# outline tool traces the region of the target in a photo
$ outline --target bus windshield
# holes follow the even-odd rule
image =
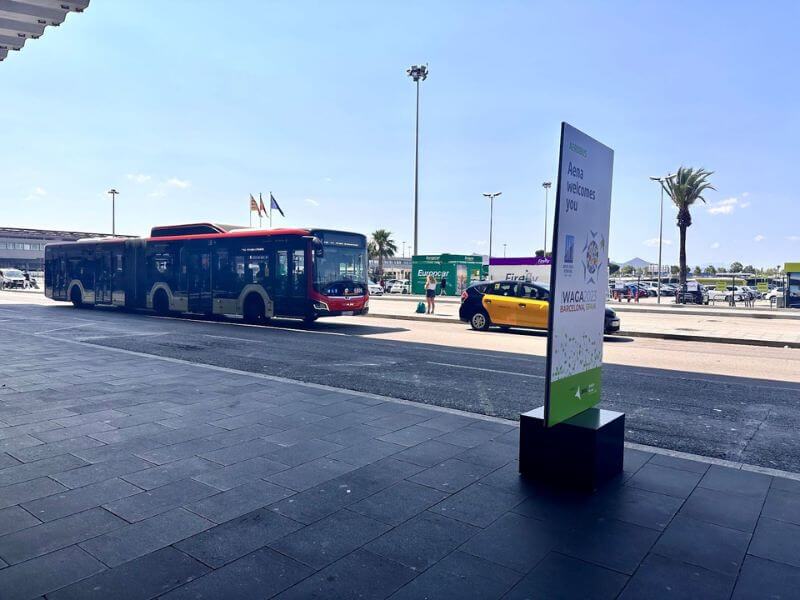
[[[363,236],[346,235],[335,233],[321,233],[317,235],[321,242],[316,253],[314,264],[314,287],[316,291],[327,296],[358,295],[366,293],[367,267],[366,249]]]

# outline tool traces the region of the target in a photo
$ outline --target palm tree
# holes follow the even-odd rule
[[[690,208],[697,200],[706,201],[702,194],[707,190],[716,190],[707,179],[714,173],[701,168],[699,169],[680,167],[674,177],[662,181],[662,186],[664,190],[678,208],[677,223],[680,232],[679,277],[681,288],[685,290],[688,269],[686,258],[686,230],[692,223]]]
[[[391,232],[384,229],[379,229],[372,233],[368,249],[369,253],[372,258],[377,258],[379,263],[378,270],[378,277],[383,276],[383,262],[384,258],[394,256],[397,250],[396,244],[391,237]]]

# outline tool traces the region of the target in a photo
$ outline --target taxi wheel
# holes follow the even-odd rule
[[[477,330],[484,331],[488,329],[490,325],[489,315],[482,311],[474,313],[470,320],[470,324],[473,329]]]

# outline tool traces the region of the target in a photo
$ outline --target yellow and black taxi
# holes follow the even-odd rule
[[[512,327],[539,329],[547,329],[550,300],[550,291],[547,284],[505,280],[475,283],[462,292],[459,316],[461,321],[468,322],[475,330],[486,330],[493,325],[505,329]],[[612,309],[606,308],[604,331],[608,334],[620,331],[620,320]]]

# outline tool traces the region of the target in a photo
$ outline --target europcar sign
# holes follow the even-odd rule
[[[605,302],[608,286],[608,242],[613,165],[613,150],[567,124],[562,122],[552,268],[550,277],[551,301],[549,316],[545,409],[545,421],[548,427],[559,423],[595,405],[600,401]]]

